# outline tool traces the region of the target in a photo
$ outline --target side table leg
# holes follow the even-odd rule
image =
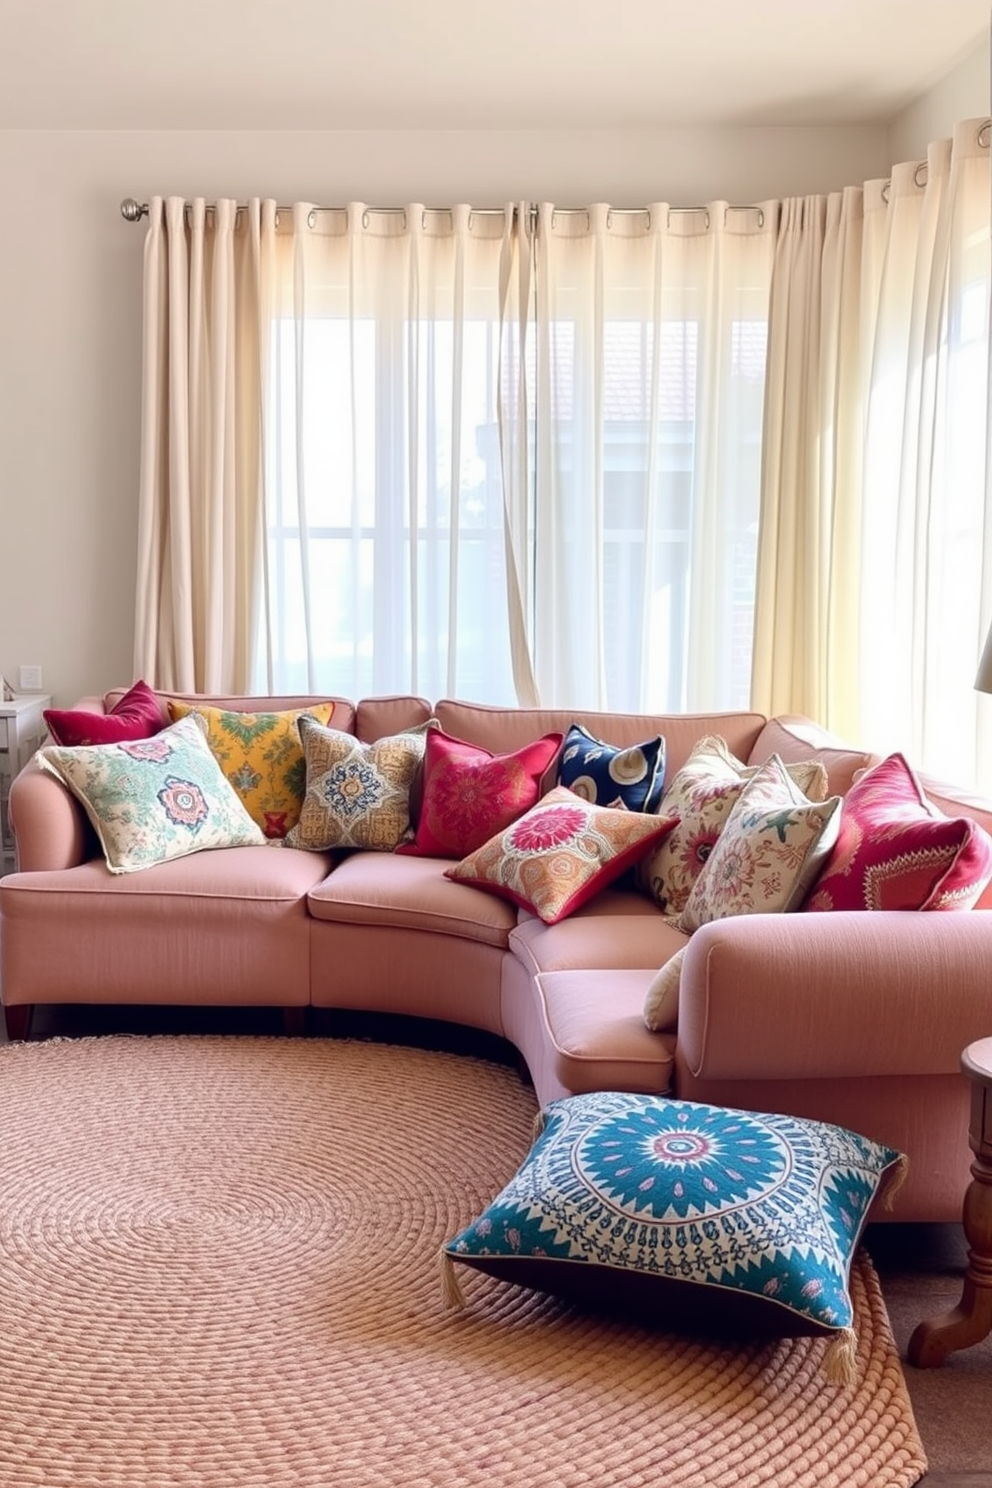
[[[984,1142],[978,1148],[971,1170],[972,1180],[964,1198],[963,1225],[969,1251],[961,1300],[952,1311],[918,1324],[910,1340],[907,1355],[910,1363],[921,1368],[939,1366],[948,1354],[979,1342],[992,1333],[992,1146]]]

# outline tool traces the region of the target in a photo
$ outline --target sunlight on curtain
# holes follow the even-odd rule
[[[929,773],[992,788],[992,756],[979,744],[978,713],[989,706],[972,688],[992,603],[987,567],[992,527],[986,480],[990,289],[990,188],[988,135],[979,119],[958,124],[953,139],[931,145],[925,166],[899,165],[893,171],[887,207],[878,197],[866,213],[865,232],[874,241],[878,278],[865,438],[862,704],[865,736],[883,750],[902,748]]]
[[[354,204],[337,211],[301,205],[270,219],[262,240],[265,316],[269,331],[264,421],[267,541],[253,681],[261,692],[338,692],[351,697],[411,691],[435,698],[447,694],[499,702],[515,702],[507,605],[506,540],[497,417],[501,314],[501,261],[511,252],[515,212],[473,212],[467,205],[437,212],[416,204],[393,213]]]
[[[975,695],[973,684],[984,635],[992,615],[992,531],[986,455],[989,428],[990,198],[988,131],[981,119],[959,123],[952,139],[932,144],[926,162],[898,164],[888,182],[877,180],[835,195],[783,203],[772,287],[755,636],[753,705],[764,711],[804,711],[844,735],[884,753],[900,749],[927,773],[992,788],[992,703]]]
[[[767,714],[797,712],[815,719],[845,737],[857,738],[860,716],[857,669],[851,662],[858,649],[864,372],[861,303],[863,213],[861,189],[853,188],[830,195],[788,199],[781,204],[770,305],[768,368],[762,451],[762,498],[754,624],[753,705]]]
[[[773,211],[732,209],[718,201],[699,211],[677,211],[660,202],[639,213],[596,205],[579,212],[540,206],[536,236],[536,336],[532,355],[535,485],[533,655],[538,688],[544,704],[658,712],[748,705],[767,309],[774,239]]]

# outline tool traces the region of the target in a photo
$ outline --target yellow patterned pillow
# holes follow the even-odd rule
[[[167,705],[173,722],[195,711],[204,723],[210,749],[251,817],[269,839],[282,840],[299,819],[306,786],[306,768],[297,720],[304,714],[325,725],[330,721],[335,706],[333,702],[280,712],[240,712],[170,700]]]

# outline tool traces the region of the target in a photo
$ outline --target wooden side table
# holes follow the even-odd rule
[[[972,1083],[972,1097],[969,1144],[975,1155],[971,1168],[972,1180],[963,1199],[963,1226],[969,1249],[961,1302],[947,1314],[919,1323],[910,1340],[906,1357],[919,1368],[940,1365],[948,1354],[979,1342],[992,1333],[992,1036],[968,1045],[961,1057],[961,1067]]]

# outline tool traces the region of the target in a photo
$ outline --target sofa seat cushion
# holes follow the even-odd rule
[[[509,947],[531,974],[559,970],[624,968],[655,971],[685,945],[688,937],[663,916],[654,904],[635,892],[609,888],[567,918],[550,926],[526,911],[521,912],[520,921],[509,937]]]
[[[99,858],[66,870],[11,874],[0,886],[3,925],[0,955],[5,988],[17,1003],[73,1002],[229,1005],[305,1005],[310,999],[308,890],[328,873],[330,858],[271,845],[213,850],[153,866],[137,874],[113,875]]]
[[[271,844],[214,850],[152,866],[135,875],[113,875],[100,858],[94,858],[72,869],[12,874],[3,880],[2,892],[12,897],[57,895],[109,898],[119,905],[142,898],[231,898],[248,902],[254,900],[301,901],[314,885],[325,878],[333,863],[330,854],[315,854]]]
[[[517,917],[514,907],[477,889],[450,881],[444,875],[446,860],[367,851],[348,855],[325,881],[311,889],[307,900],[314,919],[351,924],[413,929],[478,941],[504,948]]]
[[[612,1089],[662,1094],[669,1090],[673,1073],[675,1034],[650,1033],[643,1023],[642,1008],[652,974],[649,970],[562,970],[538,975],[534,984],[546,1036],[554,1051],[555,1074],[563,1086],[576,1093]]]

